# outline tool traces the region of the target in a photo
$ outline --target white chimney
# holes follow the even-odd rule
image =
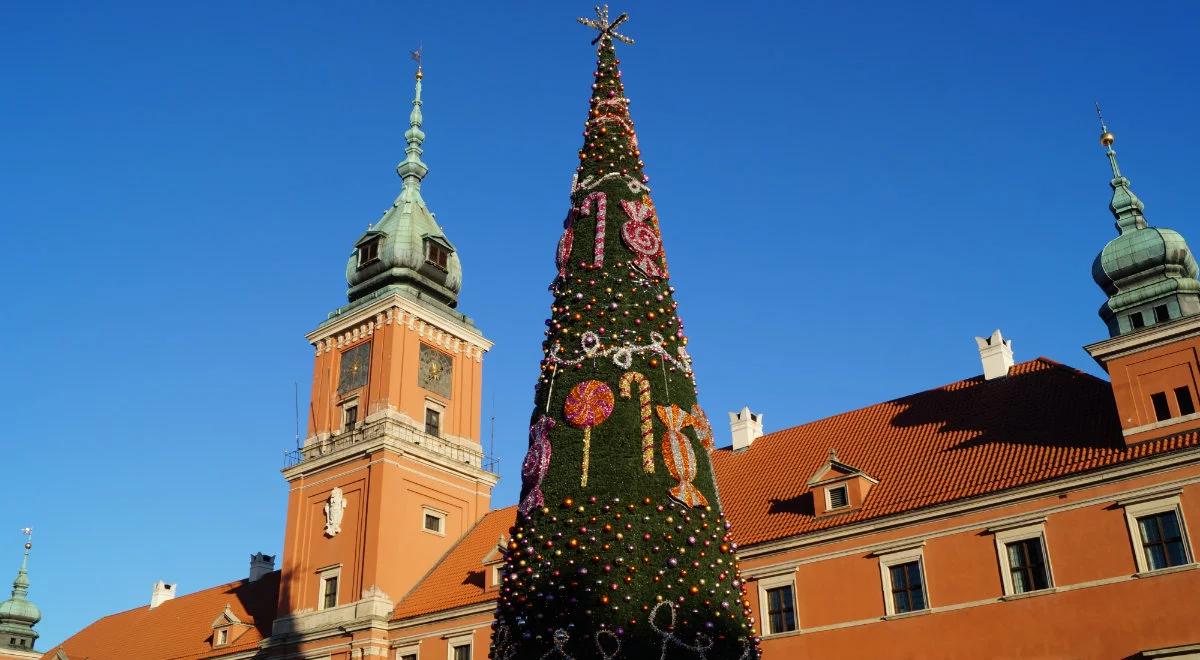
[[[1005,340],[998,328],[989,338],[975,337],[983,366],[985,381],[1007,376],[1010,368],[1014,365],[1014,360],[1011,340]]]
[[[177,584],[166,584],[164,581],[160,580],[154,584],[150,603],[150,609],[155,608],[165,602],[175,597]]]
[[[738,413],[729,412],[733,451],[740,451],[750,447],[753,441],[763,435],[763,423],[761,414],[751,412],[748,407],[745,407]]]
[[[250,566],[249,581],[253,582],[258,580],[270,572],[274,571],[275,557],[260,552],[250,556]]]

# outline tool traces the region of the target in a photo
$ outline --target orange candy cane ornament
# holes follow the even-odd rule
[[[639,391],[639,396],[642,448],[642,460],[644,473],[651,473],[655,471],[653,448],[654,440],[653,436],[650,383],[643,374],[636,372],[626,372],[619,381],[621,398],[632,399],[632,384],[637,383]]]

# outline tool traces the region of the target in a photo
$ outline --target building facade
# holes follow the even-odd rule
[[[1196,263],[1180,234],[1148,225],[1142,204],[1119,169],[1107,128],[1102,137],[1113,174],[1111,207],[1119,234],[1098,256],[1092,274],[1108,297],[1100,313],[1110,336],[1085,348],[1111,376],[1107,382],[1044,357],[1018,363],[1001,332],[977,340],[983,375],[765,435],[762,415],[747,409],[729,415],[732,444],[711,455],[722,502],[731,521],[765,658],[1200,658],[1200,573],[1195,555],[1200,513],[1200,357],[1200,290]],[[479,444],[483,359],[491,344],[456,304],[462,278],[458,254],[420,195],[424,178],[421,79],[418,71],[399,198],[355,243],[347,265],[348,301],[307,336],[315,351],[308,438],[282,470],[289,487],[282,558],[253,554],[246,578],[179,597],[171,584],[156,584],[149,604],[99,620],[42,655],[27,649],[0,649],[0,658],[88,659],[253,658],[464,660],[486,658],[514,506],[492,511],[490,497],[498,476]],[[36,623],[22,603],[29,587],[24,564],[10,600],[0,606],[0,631],[19,608],[24,631]],[[669,647],[664,658],[701,657],[687,648]]]

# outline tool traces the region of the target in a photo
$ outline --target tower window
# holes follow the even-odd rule
[[[381,238],[377,236],[364,243],[358,247],[358,267],[361,268],[379,259],[379,249]]]
[[[1164,421],[1170,419],[1172,415],[1170,411],[1167,398],[1165,392],[1159,392],[1151,394],[1151,400],[1155,413],[1157,421]]]
[[[444,535],[446,527],[446,513],[426,506],[422,508],[422,526],[424,530],[435,534]]]
[[[1196,411],[1189,387],[1184,386],[1173,389],[1181,416],[1193,414]]]
[[[440,419],[441,415],[439,411],[431,408],[427,408],[425,416],[425,432],[430,435],[440,437]]]
[[[1156,322],[1161,323],[1169,320],[1170,317],[1167,305],[1158,305],[1153,308]]]
[[[1129,315],[1130,325],[1132,329],[1138,329],[1143,328],[1145,324],[1144,318],[1141,312],[1135,312]]]
[[[332,576],[324,579],[323,588],[322,609],[327,609],[337,606],[338,584],[338,576]]]
[[[358,421],[358,408],[357,404],[346,406],[343,410],[344,426],[343,431],[353,431]]]
[[[426,239],[425,243],[426,247],[426,262],[442,270],[448,270],[448,265],[449,251],[446,247],[435,241]]]

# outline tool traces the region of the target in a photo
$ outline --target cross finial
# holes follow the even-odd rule
[[[630,17],[627,13],[620,14],[614,21],[610,22],[608,5],[595,6],[596,19],[578,18],[578,22],[588,27],[598,30],[600,34],[590,42],[594,45],[606,38],[614,38],[628,45],[634,45],[634,40],[616,31],[617,27]]]

